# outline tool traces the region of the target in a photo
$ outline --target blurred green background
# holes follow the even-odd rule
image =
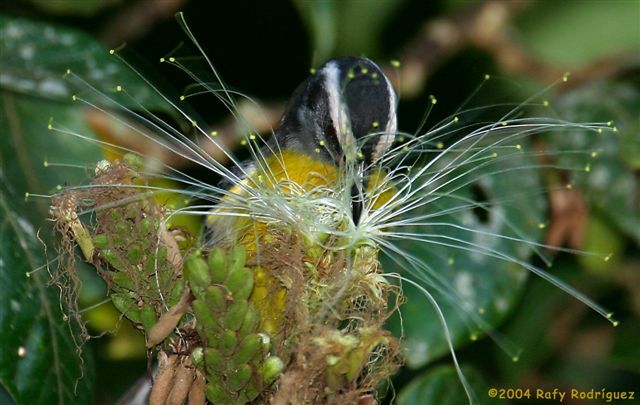
[[[608,262],[588,256],[556,255],[551,272],[615,313],[617,328],[567,294],[535,276],[515,282],[491,277],[491,268],[478,269],[491,287],[474,286],[486,301],[504,298],[503,308],[486,319],[497,335],[523,350],[517,363],[491,339],[452,318],[451,326],[463,369],[481,403],[490,403],[488,387],[513,388],[638,390],[640,375],[640,317],[640,1],[630,0],[590,1],[457,1],[391,0],[209,2],[192,0],[130,1],[17,0],[4,5],[0,21],[0,169],[0,403],[114,403],[147,368],[143,338],[107,304],[84,313],[91,333],[119,330],[84,344],[84,363],[79,362],[73,337],[78,327],[63,321],[58,288],[50,285],[46,267],[27,278],[24,274],[46,263],[36,231],[48,242],[47,201],[24,193],[49,194],[59,185],[82,183],[88,175],[81,169],[48,166],[42,162],[90,165],[100,159],[101,149],[46,130],[53,116],[56,126],[91,135],[95,128],[87,123],[85,111],[71,101],[72,88],[61,77],[68,68],[108,90],[120,83],[146,107],[172,116],[170,111],[129,68],[108,55],[106,50],[126,43],[126,59],[168,94],[180,94],[190,82],[183,73],[156,62],[184,42],[178,52],[196,54],[172,14],[180,10],[226,84],[278,109],[309,71],[331,56],[351,54],[369,56],[389,71],[400,93],[399,128],[412,133],[419,124],[432,94],[439,99],[427,127],[454,113],[483,80],[485,73],[496,78],[474,97],[472,107],[525,99],[571,71],[570,85],[551,88],[543,95],[552,107],[545,114],[579,122],[615,121],[617,136],[577,141],[552,134],[542,140],[552,150],[603,150],[591,173],[570,175],[580,192],[579,202],[589,209],[579,215],[571,208],[554,218],[552,210],[539,208],[530,215],[542,217],[547,230],[566,227],[568,233],[554,241],[567,244],[578,231],[579,250],[614,253]],[[403,314],[410,359],[393,381],[393,389],[385,400],[408,404],[464,403],[466,399],[443,343],[442,331],[425,300],[407,288],[409,300]],[[80,306],[84,308],[104,301],[104,285],[86,268]],[[213,127],[227,118],[224,109],[209,99],[195,98],[190,107]],[[560,155],[557,163],[568,167],[581,164],[573,154]],[[509,184],[492,191],[509,194]],[[558,185],[546,178],[548,189]]]

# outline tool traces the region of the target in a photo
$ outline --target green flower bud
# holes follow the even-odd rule
[[[227,329],[235,331],[239,330],[244,320],[249,305],[246,300],[240,300],[232,303],[229,307],[227,312],[224,317],[224,324]]]
[[[193,362],[197,369],[201,371],[204,370],[204,349],[201,347],[195,347],[191,352],[191,357]]]
[[[252,374],[252,370],[250,366],[246,364],[240,366],[229,375],[227,381],[227,387],[232,391],[238,391],[245,387],[248,383],[250,379]]]
[[[264,353],[268,353],[271,349],[272,348],[272,344],[270,336],[265,333],[259,333],[260,339],[261,337],[262,350]]]
[[[239,300],[247,300],[253,291],[254,281],[253,273],[250,271],[248,271],[248,277],[244,279],[244,283],[237,287],[234,286],[235,290],[230,288],[233,298]]]
[[[212,339],[222,331],[222,329],[214,318],[213,313],[207,305],[205,301],[197,299],[192,302],[192,307],[197,321],[199,326],[203,328],[206,336],[210,339]]]
[[[246,261],[246,249],[241,246],[235,246],[231,251],[229,258],[229,265],[228,267],[229,271],[229,275],[236,271],[244,268]]]
[[[206,389],[206,398],[214,404],[228,404],[232,398],[224,391],[223,387],[215,384],[209,383]]]
[[[243,321],[238,332],[239,336],[242,337],[246,336],[255,331],[259,321],[258,315],[255,309],[250,305],[249,305]]]
[[[211,278],[212,283],[222,283],[227,279],[226,257],[225,253],[221,248],[216,248],[209,252],[208,258],[208,262]]]
[[[186,260],[184,271],[185,276],[188,281],[195,296],[200,299],[202,298],[204,291],[211,283],[208,267],[204,259],[192,253]]]
[[[211,348],[206,348],[204,354],[205,352],[205,360],[206,368],[209,374],[216,374],[221,372],[226,369],[227,365],[227,360],[224,358],[219,350]]]
[[[234,360],[236,364],[241,364],[248,363],[252,359],[258,354],[260,353],[263,346],[262,342],[263,340],[261,335],[257,334],[252,334],[245,337],[241,342],[238,349]]]
[[[249,289],[249,295],[253,287],[253,273],[249,269],[245,268],[241,268],[232,272],[230,271],[229,277],[226,283],[226,285],[229,290],[234,297],[238,295],[243,291],[242,294],[246,294],[246,290]]]
[[[231,355],[235,350],[237,346],[237,337],[235,331],[231,330],[226,330],[222,332],[220,337],[219,346],[221,352],[226,355]]]
[[[284,364],[280,358],[276,356],[272,356],[265,360],[260,369],[260,373],[262,377],[265,384],[268,385],[272,383],[280,374],[284,368]]]
[[[262,391],[250,382],[245,388],[244,391],[244,398],[245,402],[251,402],[256,399],[259,394]]]
[[[225,312],[227,307],[226,296],[226,290],[222,287],[213,285],[206,289],[204,298],[210,310],[210,311],[221,312]]]

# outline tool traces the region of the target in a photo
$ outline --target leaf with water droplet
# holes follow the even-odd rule
[[[640,180],[637,175],[640,164],[640,143],[637,138],[640,131],[640,121],[637,114],[640,109],[640,82],[636,79],[623,79],[618,80],[591,82],[558,96],[554,103],[554,107],[563,118],[577,122],[609,122],[610,126],[599,132],[580,130],[549,134],[545,139],[550,150],[559,151],[578,151],[578,153],[563,153],[553,157],[561,167],[578,168],[589,164],[591,168],[589,172],[576,170],[570,172],[571,180],[584,194],[591,206],[595,207],[608,219],[627,234],[640,243]],[[605,254],[610,252],[597,252]]]
[[[128,66],[101,46],[99,42],[83,32],[67,27],[15,18],[0,16],[0,35],[3,47],[2,66],[0,73],[0,87],[24,94],[42,97],[54,100],[70,102],[72,95],[77,93],[87,97],[94,92],[87,85],[80,83],[76,76],[119,103],[135,109],[143,105],[148,109],[172,113],[172,109],[157,93]],[[116,86],[126,89],[128,95],[115,91]],[[101,97],[101,103],[106,104],[107,100]]]
[[[418,282],[431,294],[443,313],[455,347],[460,347],[478,339],[488,329],[499,325],[507,315],[519,294],[529,273],[514,261],[527,263],[534,249],[524,241],[539,242],[544,230],[537,226],[542,222],[546,204],[541,188],[539,173],[530,157],[514,147],[512,155],[504,155],[484,166],[477,164],[454,171],[443,180],[453,179],[464,170],[473,170],[469,174],[451,182],[438,191],[438,198],[410,216],[436,215],[427,221],[433,223],[402,230],[427,238],[427,242],[403,241],[398,244],[399,248],[413,255],[428,271],[412,271],[404,265],[401,274]],[[417,289],[405,283],[403,287],[408,300],[400,309],[402,321],[398,315],[391,318],[389,326],[399,337],[403,335],[408,367],[417,368],[449,352],[448,344],[437,312],[427,298]],[[383,258],[383,268],[387,271],[397,271],[399,266],[388,258]],[[453,152],[450,157],[441,161],[439,166],[442,170],[457,155]],[[509,347],[507,342],[500,342],[508,352],[516,349]],[[538,247],[537,252],[543,254]]]

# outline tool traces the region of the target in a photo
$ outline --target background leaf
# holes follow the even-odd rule
[[[481,253],[493,251],[526,262],[533,250],[523,242],[491,236],[496,234],[536,241],[542,234],[540,227],[546,207],[544,196],[540,192],[539,174],[525,155],[513,154],[488,165],[474,168],[471,177],[464,177],[441,190],[444,195],[434,204],[426,205],[423,210],[415,215],[444,211],[466,204],[470,201],[480,204],[491,201],[486,209],[468,210],[436,218],[434,226],[420,226],[407,231],[432,236],[435,243],[402,242],[400,247],[416,256],[445,282],[446,287],[438,286],[428,282],[423,283],[439,304],[449,327],[455,348],[480,338],[488,328],[498,326],[510,311],[527,277],[527,271],[513,262]],[[390,328],[405,338],[404,343],[409,367],[418,368],[449,351],[437,313],[417,289],[404,285],[407,301],[400,309],[404,323],[397,315],[390,320]],[[406,269],[397,269],[398,265],[388,260],[383,263],[388,272],[393,268],[407,276],[412,273]],[[464,246],[465,241],[473,251],[446,246],[441,243],[454,243]],[[476,180],[451,194],[444,190],[455,190],[471,179]],[[462,226],[477,231],[472,232],[455,227]],[[444,293],[437,288],[448,288]],[[447,158],[440,165],[447,165]],[[454,178],[458,171],[447,178]]]
[[[54,1],[40,0],[28,0],[36,6],[49,13],[61,15],[80,15],[89,16],[94,15],[105,9],[113,6],[121,2],[123,0],[86,0],[81,2],[74,0],[58,0]]]
[[[16,18],[10,18],[0,15],[0,37],[3,43],[3,56],[0,62],[0,87],[29,95],[35,95],[55,100],[68,100],[78,91],[88,92],[87,86],[76,86],[73,81],[64,78],[68,69],[123,105],[136,108],[142,105],[149,109],[172,111],[166,102],[151,89],[132,69],[128,67],[90,36],[78,30]],[[135,95],[135,100],[115,91],[117,84],[125,89],[128,94]]]
[[[441,366],[423,373],[414,378],[411,383],[402,389],[398,396],[398,405],[419,405],[442,404],[459,404],[468,403],[468,400],[456,371],[453,366]],[[483,404],[498,403],[487,398],[487,385],[477,370],[467,367],[463,367],[463,372],[479,403]]]
[[[82,184],[88,177],[88,172],[102,156],[102,151],[97,145],[61,132],[69,130],[91,139],[93,132],[86,122],[85,108],[71,101],[71,92],[79,90],[61,76],[68,67],[83,78],[97,83],[100,90],[113,94],[112,84],[119,83],[132,91],[140,98],[124,100],[134,106],[139,100],[151,108],[164,108],[164,102],[154,94],[145,82],[88,36],[77,31],[24,20],[0,17],[0,30],[7,53],[2,59],[0,103],[0,175],[0,278],[0,345],[1,357],[0,380],[4,389],[19,404],[50,404],[91,403],[94,394],[93,383],[95,371],[86,346],[81,353],[78,331],[61,306],[59,289],[51,284],[50,274],[42,267],[45,263],[43,242],[38,241],[37,232],[42,228],[42,239],[47,243],[51,233],[46,222],[48,215],[48,199],[36,196],[52,194],[63,184]],[[49,248],[49,260],[55,257],[53,249]],[[51,265],[51,272],[56,270],[55,260]],[[25,199],[26,192],[33,196]]]
[[[563,166],[577,169],[572,173],[572,181],[576,183],[599,214],[605,217],[623,231],[640,243],[640,185],[637,172],[640,162],[640,118],[638,114],[640,107],[640,80],[599,81],[586,84],[559,96],[551,105],[562,117],[575,122],[611,122],[618,132],[605,131],[597,136],[590,135],[584,131],[568,137],[551,134],[546,138],[551,150],[569,151],[584,151],[577,153],[562,153],[556,159]]]
[[[52,404],[87,403],[92,401],[94,372],[87,352],[80,355],[76,332],[61,310],[58,288],[50,284],[50,277],[46,270],[32,271],[44,265],[44,246],[37,238],[37,231],[45,224],[47,201],[40,204],[26,202],[24,196],[26,191],[45,191],[62,179],[43,166],[43,150],[53,158],[60,156],[71,158],[67,153],[81,153],[88,159],[97,157],[96,150],[92,154],[76,142],[73,146],[53,136],[47,129],[48,116],[42,116],[42,111],[57,112],[62,122],[78,119],[77,110],[48,101],[2,92],[0,96],[1,131],[4,135],[0,140],[0,356],[0,382],[18,404]],[[68,180],[78,180],[80,176],[70,176]]]
[[[374,8],[370,2],[355,0],[338,0],[314,1],[296,0],[294,3],[306,24],[312,38],[312,42],[316,60],[320,63],[333,56],[340,55],[366,55],[372,58],[380,53],[380,36],[386,23],[403,2],[405,0],[393,0],[377,1]]]
[[[534,2],[531,7],[516,19],[521,38],[529,48],[546,60],[552,61],[566,67],[584,66],[595,59],[628,51],[637,52],[640,47],[640,36],[638,36],[638,3],[634,1],[611,1],[604,4],[599,2],[589,1],[570,0],[559,3],[540,1]]]

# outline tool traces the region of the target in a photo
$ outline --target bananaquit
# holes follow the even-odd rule
[[[296,89],[272,137],[256,154],[260,161],[248,162],[242,170],[244,174],[244,184],[232,184],[222,185],[230,191],[220,205],[235,195],[242,195],[248,187],[255,187],[255,179],[250,179],[258,172],[268,172],[271,182],[287,181],[308,190],[320,186],[331,186],[331,181],[335,181],[340,171],[354,165],[364,170],[381,157],[393,143],[397,127],[396,111],[397,96],[389,80],[375,63],[364,57],[342,57],[329,60]],[[207,246],[227,246],[233,243],[243,244],[239,224],[232,214],[221,212],[225,208],[216,208],[208,217],[205,237]],[[361,203],[357,196],[366,184],[353,187],[352,194],[353,221],[357,224],[360,217]]]

